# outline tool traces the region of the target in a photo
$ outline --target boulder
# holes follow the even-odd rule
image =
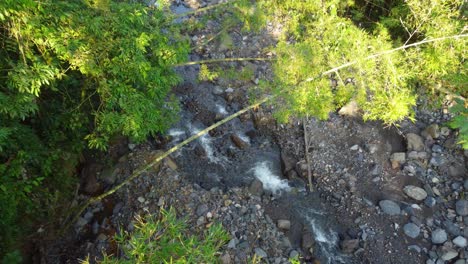
[[[413,133],[408,133],[406,136],[407,143],[407,147],[408,151],[423,151],[425,146],[424,143],[423,139],[418,135]]]

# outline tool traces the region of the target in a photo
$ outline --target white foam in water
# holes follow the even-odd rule
[[[338,239],[337,233],[330,230],[325,230],[318,224],[314,218],[309,215],[305,217],[309,223],[313,233],[315,239],[319,244],[322,253],[327,260],[327,264],[343,263],[347,263],[342,257],[338,251],[337,245]],[[315,210],[312,209],[308,211],[313,214],[318,215],[316,214],[322,215],[322,213],[319,213]]]
[[[273,174],[273,173],[268,165],[269,165],[269,163],[265,161],[266,162],[261,162],[257,163],[255,167],[253,169],[255,177],[263,183],[264,188],[274,192],[282,190],[289,190],[290,188],[287,181],[285,180],[281,180],[277,175]]]
[[[223,156],[217,157],[219,156],[215,156],[215,153],[211,145],[211,140],[208,136],[207,133],[199,138],[201,145],[204,149],[209,160],[213,163],[219,163],[227,161],[225,157]],[[189,129],[191,130],[192,134],[193,135],[198,133],[202,130],[200,130],[189,125]]]
[[[177,138],[183,135],[185,135],[185,132],[179,129],[170,129],[168,132],[169,135],[175,138]]]
[[[223,115],[227,115],[228,113],[225,107],[221,105],[217,104],[216,103],[216,107],[218,112],[219,113]]]

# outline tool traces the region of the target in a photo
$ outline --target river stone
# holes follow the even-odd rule
[[[208,205],[204,204],[200,204],[196,209],[196,212],[197,216],[201,216],[205,215],[206,212],[208,212]]]
[[[432,208],[436,203],[436,199],[434,198],[435,197],[429,196],[424,200],[424,203],[427,207]]]
[[[359,246],[359,239],[348,239],[340,242],[340,246],[343,253],[348,254],[353,253]]]
[[[393,201],[389,200],[383,200],[379,202],[379,205],[383,212],[390,215],[399,215],[401,212],[401,210],[398,204]]]
[[[396,152],[391,155],[390,159],[392,166],[392,168],[396,169],[400,167],[401,165],[405,163],[406,159],[406,153],[404,152]]]
[[[263,184],[260,180],[256,179],[254,180],[253,180],[249,187],[249,192],[253,195],[257,196],[261,196],[263,193]]]
[[[440,135],[439,128],[437,124],[433,124],[429,126],[421,133],[421,135],[426,138],[430,137],[429,136],[434,139],[437,139]]]
[[[240,149],[246,149],[244,148],[248,147],[248,143],[241,139],[238,135],[234,134],[231,134],[231,139],[236,146]]]
[[[230,264],[232,263],[231,259],[231,255],[230,257],[229,253],[226,253],[220,257],[220,262],[223,264]]]
[[[439,228],[435,230],[433,230],[431,236],[431,240],[433,244],[440,244],[444,243],[447,239],[447,234],[445,230]]]
[[[289,230],[291,226],[291,222],[289,220],[279,219],[277,223],[277,227],[284,230]]]
[[[403,192],[410,197],[416,200],[420,201],[424,200],[427,196],[427,194],[425,190],[419,187],[411,185],[408,185],[404,187]]]
[[[461,248],[462,248],[466,247],[468,243],[466,238],[462,236],[457,236],[452,242],[457,246]]]
[[[456,206],[456,210],[457,214],[461,215],[462,216],[467,216],[468,214],[468,201],[466,200],[458,200],[455,205]]]
[[[423,140],[419,135],[413,133],[409,133],[406,135],[407,143],[407,147],[408,151],[423,151],[425,146]]]
[[[405,234],[410,237],[413,238],[414,238],[418,237],[420,233],[420,229],[416,224],[412,223],[408,223],[404,225],[403,229]]]
[[[257,248],[254,249],[255,255],[259,257],[261,259],[266,259],[268,256],[266,252],[262,249],[257,247]]]
[[[450,247],[446,246],[442,246],[438,251],[440,256],[441,256],[441,259],[445,261],[448,261],[458,256],[458,252]]]

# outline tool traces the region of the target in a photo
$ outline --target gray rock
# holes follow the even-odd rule
[[[283,173],[284,174],[294,169],[296,165],[297,161],[292,156],[287,154],[285,151],[281,151],[280,155],[281,159],[281,165]]]
[[[451,241],[457,246],[461,248],[462,248],[466,247],[468,243],[466,238],[461,236],[457,236],[456,238]]]
[[[209,209],[207,204],[201,204],[196,208],[196,212],[197,216],[203,216],[207,213]]]
[[[291,222],[289,220],[279,219],[277,223],[277,227],[284,230],[289,230],[291,226]]]
[[[406,159],[406,153],[402,152],[396,152],[391,155],[390,159],[392,166],[392,168],[396,169],[400,167],[401,165],[405,163]]]
[[[439,228],[433,231],[432,230],[431,236],[431,240],[433,244],[441,244],[447,241],[447,234],[445,230]]]
[[[427,138],[432,137],[430,138],[435,139],[439,138],[440,134],[438,125],[436,124],[432,124],[426,128],[421,134],[423,137]]]
[[[236,246],[238,242],[239,241],[235,238],[234,238],[230,240],[227,246],[229,249],[233,249],[237,247]]]
[[[467,216],[468,214],[468,201],[466,200],[458,200],[455,205],[456,206],[456,210],[457,214],[463,216]]]
[[[340,242],[340,246],[343,253],[348,254],[353,253],[359,246],[359,239],[348,239]]]
[[[403,230],[406,235],[412,238],[414,238],[418,237],[420,233],[420,229],[416,224],[412,223],[408,223],[404,225]]]
[[[216,85],[213,89],[213,92],[211,92],[215,95],[220,95],[224,93],[223,89],[221,87],[217,86]]]
[[[419,246],[415,245],[410,245],[409,247],[408,245],[408,250],[417,252],[418,253],[422,252],[421,251],[421,248]]]
[[[450,177],[460,177],[467,176],[466,171],[466,167],[462,164],[453,164],[455,165],[451,165],[448,170],[448,173]]]
[[[138,202],[143,203],[145,202],[145,198],[141,196],[137,198]]]
[[[434,198],[435,197],[429,196],[424,200],[424,203],[427,207],[432,208],[436,203],[436,199]]]
[[[416,200],[420,201],[424,200],[427,196],[427,194],[425,190],[419,187],[411,185],[408,185],[404,187],[403,192],[410,197]]]
[[[268,256],[266,252],[262,249],[257,247],[257,248],[254,249],[255,255],[261,259],[266,259]]]
[[[379,202],[379,205],[383,212],[390,215],[399,215],[401,212],[401,210],[399,206],[396,202],[389,200],[383,200]]]
[[[450,247],[446,246],[443,246],[439,248],[438,252],[441,257],[442,260],[447,261],[448,261],[458,256],[458,252]]]
[[[200,216],[197,220],[196,224],[198,225],[196,226],[200,226],[206,223],[206,220],[204,216]]]
[[[464,259],[459,259],[453,264],[466,264],[466,260]]]
[[[220,258],[220,262],[223,264],[230,264],[232,263],[231,259],[231,255],[230,257],[229,253],[227,253],[223,254]]]
[[[249,187],[249,191],[252,195],[261,196],[263,193],[263,184],[260,180],[256,179],[254,180],[253,180]]]
[[[430,164],[436,167],[439,167],[443,165],[447,162],[447,159],[439,155],[435,156],[433,156],[430,161]]]
[[[408,151],[423,151],[425,146],[423,140],[419,135],[412,133],[406,134],[407,146]]]
[[[292,250],[289,254],[289,258],[293,259],[299,256],[299,252],[295,250]]]
[[[314,243],[314,239],[312,233],[308,231],[307,231],[302,234],[302,239],[301,244],[303,249],[307,251],[309,248],[313,247]]]
[[[445,220],[444,222],[443,220],[443,225],[446,231],[450,234],[454,236],[459,236],[461,233],[460,227],[456,224],[449,220]]]

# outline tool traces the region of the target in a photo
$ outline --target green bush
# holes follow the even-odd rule
[[[176,213],[174,209],[167,210],[169,211],[162,210],[159,219],[151,215],[141,218],[137,218],[137,222],[134,233],[128,234],[124,234],[116,237],[119,246],[123,253],[122,257],[118,258],[114,256],[106,256],[100,264],[114,264],[157,263],[218,263],[218,253],[221,247],[228,241],[229,237],[228,233],[224,230],[221,224],[212,224],[201,236],[189,235],[186,222],[182,219],[177,219]],[[87,261],[82,262],[87,264]]]
[[[19,230],[29,232],[33,219],[53,218],[50,207],[70,196],[76,180],[74,176],[81,152],[88,147],[105,150],[110,139],[117,135],[125,135],[138,142],[165,130],[175,118],[178,107],[176,101],[168,97],[169,89],[179,81],[171,65],[184,61],[187,57],[189,43],[179,33],[178,26],[174,25],[166,6],[162,5],[157,9],[150,9],[140,4],[121,1],[92,0],[79,0],[61,1],[6,0],[0,2],[0,69],[0,216],[0,227],[3,231],[0,238],[0,255],[11,249],[18,240]]]

